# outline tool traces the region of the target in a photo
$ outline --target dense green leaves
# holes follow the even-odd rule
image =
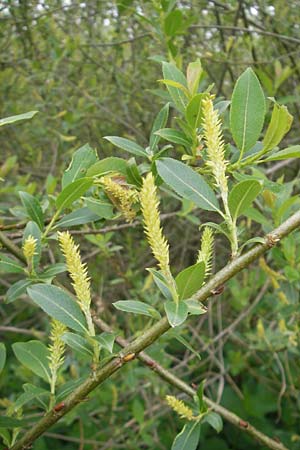
[[[242,154],[254,146],[259,137],[263,127],[265,115],[265,98],[259,82],[255,74],[251,68],[248,68],[237,80],[232,96],[230,115],[230,127],[234,141]]]
[[[202,176],[198,174],[191,168],[180,162],[170,158],[164,158],[156,162],[157,170],[162,179],[176,192],[184,198],[192,201],[199,207],[206,210],[219,212],[219,208],[218,201],[213,191],[206,182]]]
[[[253,201],[257,196],[260,192],[262,188],[262,184],[258,181],[254,180],[245,180],[235,185],[230,193],[228,202],[230,211],[233,218],[236,219],[240,215],[244,213],[251,205]]]
[[[33,340],[24,343],[20,342],[13,344],[12,348],[19,362],[36,374],[38,376],[49,382],[51,377],[49,366],[49,350],[42,342]]]
[[[55,319],[61,322],[70,328],[76,331],[85,333],[87,331],[84,317],[78,304],[64,291],[58,287],[41,284],[37,284],[27,289],[28,294],[32,300],[48,314]]]
[[[205,270],[205,266],[204,262],[200,262],[185,269],[178,274],[175,280],[176,282],[178,293],[180,299],[187,299],[191,297],[195,293],[199,290],[202,285],[204,280]]]

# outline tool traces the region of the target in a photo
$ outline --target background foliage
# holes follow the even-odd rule
[[[143,146],[147,145],[154,118],[165,102],[165,89],[157,80],[162,78],[160,60],[171,60],[184,70],[188,62],[200,57],[206,74],[202,82],[205,88],[214,82],[213,90],[219,101],[229,99],[236,79],[248,66],[252,66],[259,78],[266,94],[287,106],[294,117],[292,129],[284,140],[282,149],[298,142],[300,71],[298,60],[299,46],[299,2],[195,1],[88,1],[83,2],[51,1],[46,2],[12,1],[1,3],[0,21],[1,59],[0,88],[1,100],[0,117],[6,117],[32,110],[40,111],[33,120],[1,128],[1,159],[0,176],[6,179],[0,186],[1,221],[4,227],[25,220],[18,191],[39,195],[45,208],[56,188],[75,150],[88,142],[101,157],[125,155],[102,138],[109,135],[131,138]],[[300,449],[299,408],[299,255],[300,233],[287,238],[264,259],[229,282],[221,295],[213,297],[208,304],[208,315],[192,318],[182,330],[170,332],[151,347],[150,354],[185,381],[197,384],[206,379],[206,393],[269,434],[278,437],[291,449]],[[171,388],[135,361],[108,381],[84,403],[35,443],[34,449],[49,449],[56,445],[66,449],[169,448],[182,423],[166,404],[165,399]],[[132,225],[119,230],[83,235],[77,237],[92,279],[94,307],[108,323],[126,337],[143,328],[145,320],[142,316],[132,317],[114,309],[111,302],[124,299],[148,299],[154,306],[159,300],[157,290],[142,268],[154,266],[140,226]],[[7,288],[18,279],[16,275],[1,275],[0,336],[9,346],[8,362],[0,378],[1,398],[0,404],[3,410],[29,380],[34,384],[31,372],[18,363],[9,345],[14,342],[49,335],[48,318],[23,296],[17,302],[4,304]],[[258,209],[264,213],[258,217],[246,216],[242,223],[243,234],[248,238],[271,230],[299,206],[298,159],[264,165],[265,174],[270,181],[270,188],[264,190]],[[210,213],[196,213],[167,194],[162,200],[165,232],[170,242],[172,264],[178,271],[194,263],[195,251],[199,246],[199,224],[210,220]],[[200,440],[206,450],[255,449],[257,444],[227,423],[219,435],[204,425]],[[69,352],[66,363],[73,380],[88,373],[86,363]],[[227,242],[218,235],[214,261],[215,272],[230,255]],[[22,233],[12,225],[8,235],[18,243],[22,240]],[[55,245],[43,257],[46,264],[59,254]],[[283,190],[274,188],[272,181],[287,182]],[[225,112],[225,133],[229,120]],[[62,274],[61,281],[69,283]]]

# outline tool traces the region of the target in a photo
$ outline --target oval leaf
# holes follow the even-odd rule
[[[5,365],[6,357],[6,348],[4,344],[2,343],[0,343],[0,373],[1,373]]]
[[[92,166],[98,159],[96,151],[92,148],[91,148],[89,144],[85,144],[85,145],[77,150],[73,155],[73,157],[69,166],[64,173],[62,179],[62,188],[64,188],[69,184],[73,182],[77,179],[85,177],[90,166]]]
[[[258,79],[252,69],[248,68],[238,79],[235,85],[232,97],[230,113],[230,127],[233,138],[238,148],[242,154],[254,146],[258,139],[262,130],[264,122],[266,106],[265,105],[265,98]]]
[[[94,164],[88,169],[87,174],[88,177],[97,176],[102,176],[112,172],[117,172],[126,175],[127,163],[128,162],[124,159],[116,157],[108,157],[99,161]]]
[[[236,219],[240,215],[244,213],[251,205],[253,201],[257,196],[260,192],[262,188],[261,182],[254,180],[245,180],[235,185],[230,193],[228,201],[230,211],[233,218]]]
[[[27,279],[22,279],[24,280],[20,280],[12,285],[11,285],[6,294],[6,303],[10,303],[14,301],[19,298],[22,294],[26,292],[27,287],[31,285],[32,281]]]
[[[44,380],[50,383],[51,376],[48,359],[49,355],[49,350],[44,344],[39,341],[32,340],[24,343],[21,342],[13,344],[12,347],[16,357],[19,361],[22,364]]]
[[[164,79],[167,80],[172,80],[178,83],[187,88],[187,83],[184,75],[173,63],[163,62],[162,66]],[[187,101],[187,98],[183,90],[176,87],[171,86],[167,84],[167,88],[170,95],[177,109],[183,113],[184,113]]]
[[[93,182],[93,178],[81,178],[67,185],[58,196],[56,200],[56,206],[59,211],[63,210],[65,208],[69,207],[74,201],[78,199],[92,186]]]
[[[200,262],[185,269],[179,273],[175,279],[180,300],[182,299],[186,299],[190,298],[193,294],[199,290],[202,285],[204,280],[205,270],[205,262]]]
[[[0,120],[0,127],[6,125],[14,123],[19,121],[26,120],[30,119],[36,115],[39,111],[31,111],[29,112],[13,116],[8,117]]]
[[[15,260],[5,255],[1,254],[0,257],[0,272],[13,273],[20,273],[24,272],[24,271],[23,267],[18,264]]]
[[[22,203],[25,208],[28,215],[34,222],[38,224],[39,228],[42,230],[44,226],[44,219],[42,209],[39,202],[35,197],[30,194],[26,192],[20,191],[19,193]]]
[[[190,148],[192,143],[188,140],[185,134],[181,131],[175,129],[169,128],[164,128],[155,132],[155,134],[168,141],[174,143],[185,146],[185,147]]]
[[[169,158],[164,158],[156,162],[157,170],[160,176],[164,181],[167,184],[176,192],[184,198],[192,201],[199,207],[205,210],[216,211],[220,213],[218,201],[212,189],[208,185],[201,175],[197,174],[194,170],[179,161]]]
[[[92,357],[93,355],[93,351],[91,347],[91,346],[86,339],[81,336],[71,332],[65,332],[62,337],[62,341],[66,343],[70,347],[81,354],[85,356]]]
[[[114,136],[106,136],[103,138],[107,140],[117,147],[137,156],[148,157],[148,156],[144,148],[139,145],[133,141],[129,140],[125,138]]]
[[[192,421],[185,424],[182,430],[176,437],[173,443],[171,450],[195,450],[197,449],[200,436],[200,431],[201,427],[200,423],[196,421]]]
[[[55,319],[61,322],[70,328],[76,331],[85,333],[87,331],[84,317],[78,304],[64,291],[58,287],[41,284],[37,284],[27,289],[27,292],[30,298],[48,314]]]
[[[185,302],[182,301],[178,302],[171,301],[167,301],[164,305],[165,311],[167,315],[168,321],[171,326],[174,327],[181,325],[186,319],[188,315],[188,308]]]
[[[147,304],[140,301],[130,300],[127,300],[123,301],[118,301],[113,303],[113,306],[117,309],[126,312],[144,315],[157,318],[160,317],[159,313],[151,306]]]
[[[156,117],[154,121],[153,126],[151,131],[150,140],[149,144],[152,151],[154,151],[157,146],[159,142],[160,138],[159,136],[154,133],[159,130],[164,128],[167,122],[169,113],[169,103],[167,103],[160,111]]]
[[[279,151],[268,157],[269,158],[264,159],[264,162],[271,161],[275,161],[288,159],[293,158],[300,158],[300,145],[295,145]]]
[[[293,121],[293,117],[288,111],[286,106],[275,103],[274,106],[270,123],[267,130],[262,143],[264,151],[267,152],[277,146],[285,135],[290,129]]]

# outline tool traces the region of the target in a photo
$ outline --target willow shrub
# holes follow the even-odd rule
[[[0,417],[0,432],[6,446],[15,446],[26,422],[23,418],[30,403],[30,411],[59,411],[64,408],[64,398],[84,380],[71,380],[63,386],[59,385],[59,374],[68,367],[64,364],[66,352],[75,352],[75,358],[83,357],[90,360],[92,373],[114,357],[114,334],[108,332],[98,333],[95,328],[91,311],[92,295],[87,267],[82,261],[79,248],[67,230],[89,224],[97,230],[122,216],[129,223],[136,219],[143,223],[145,237],[157,263],[156,267],[148,269],[161,295],[161,303],[155,306],[138,300],[124,300],[115,302],[114,307],[126,313],[146,316],[149,321],[147,328],[165,315],[171,328],[182,326],[190,315],[206,315],[207,308],[197,300],[199,291],[211,276],[214,238],[217,233],[223,235],[233,261],[255,243],[266,242],[260,237],[245,238],[244,228],[240,226],[242,216],[250,217],[256,228],[262,224],[261,195],[267,192],[284,193],[286,188],[284,181],[270,182],[261,168],[262,164],[300,156],[300,146],[279,149],[280,142],[292,126],[292,118],[286,107],[278,104],[274,98],[267,99],[253,70],[249,68],[238,78],[230,101],[215,99],[212,85],[203,90],[203,72],[198,60],[189,64],[185,75],[171,63],[163,62],[163,96],[167,101],[155,118],[147,148],[123,137],[105,136],[106,140],[130,155],[130,159],[112,156],[99,160],[98,153],[87,144],[75,151],[71,163],[62,175],[60,191],[41,195],[20,191],[20,220],[26,218],[21,249],[1,252],[0,272],[15,275],[15,280],[6,293],[6,303],[17,302],[24,294],[51,319],[51,332],[47,339],[13,343],[13,351],[17,360],[41,379],[40,386],[25,383],[23,393],[17,394],[7,407],[6,417]],[[159,193],[161,189],[169,196],[181,200],[186,211],[209,211],[210,222],[202,223],[199,229],[199,248],[195,250],[195,263],[176,274],[170,262],[168,241],[161,226]],[[167,397],[168,404],[187,421],[183,431],[175,438],[173,449],[196,448],[202,423],[207,422],[219,432],[222,427],[221,417],[208,408],[203,398],[203,383],[190,407],[172,396]],[[41,265],[41,258],[52,241],[57,241],[58,261]],[[278,223],[288,214],[292,213],[299,203],[289,197],[281,205],[281,213],[277,217]],[[67,290],[57,282],[57,277],[66,270],[72,280],[73,292]],[[36,111],[2,120],[0,126],[20,120],[32,118]],[[2,370],[5,365],[5,344],[0,345],[0,364]],[[266,124],[266,110],[272,107],[270,122]],[[229,127],[223,128],[223,117],[228,117],[229,110]],[[264,233],[272,230],[270,224],[263,223]],[[170,109],[176,118],[170,119]],[[174,123],[175,127],[168,127],[168,123]]]

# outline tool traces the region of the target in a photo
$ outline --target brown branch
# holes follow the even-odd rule
[[[164,317],[152,326],[136,339],[128,345],[120,352],[116,355],[112,356],[112,359],[91,373],[89,377],[77,388],[71,394],[66,397],[59,410],[54,409],[49,412],[29,430],[25,433],[21,439],[11,447],[11,450],[22,450],[30,445],[39,437],[62,417],[74,408],[82,401],[97,387],[114,373],[118,371],[124,364],[129,363],[132,359],[158,339],[163,334],[171,328],[166,317]],[[265,243],[257,245],[252,249],[243,255],[234,260],[222,269],[214,276],[198,291],[195,297],[197,300],[202,302],[212,295],[212,291],[227,281],[248,266],[256,259],[276,244],[281,239],[289,234],[300,226],[300,211],[298,211],[269,234],[265,238]],[[240,426],[243,428],[248,428],[249,424],[245,422]],[[238,417],[231,413],[232,421],[236,421]],[[219,405],[219,411],[224,409]],[[270,448],[277,449],[279,448],[274,446]]]
[[[205,401],[213,410],[221,415],[224,419],[248,434],[261,443],[271,449],[278,450],[287,450],[283,444],[269,437],[258,430],[248,422],[242,419],[234,413],[211,400],[208,397],[204,396]],[[142,352],[138,354],[137,358],[154,372],[162,379],[168,383],[186,394],[192,398],[196,395],[196,391],[190,386],[179,378],[177,377],[168,370],[164,368],[155,360],[142,351]],[[110,332],[112,331],[108,325],[102,320],[96,317],[93,317],[95,324],[103,331]],[[116,341],[121,347],[125,348],[129,343],[121,337],[117,337]]]

